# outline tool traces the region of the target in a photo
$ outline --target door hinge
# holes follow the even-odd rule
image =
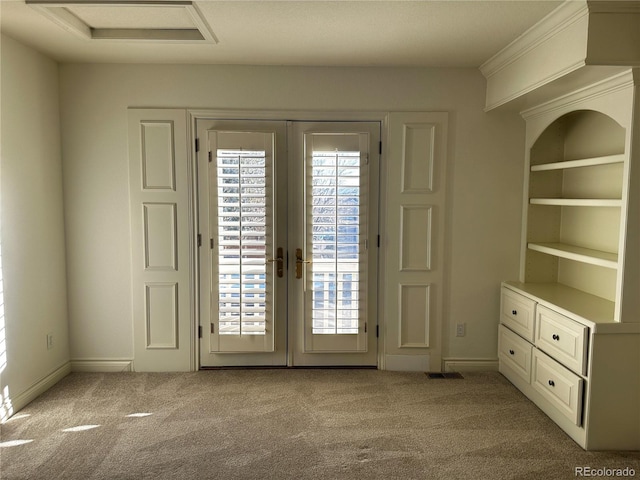
[[[382,141],[379,141],[379,153],[381,156],[382,152]]]
[[[209,324],[211,325],[210,330],[211,334],[214,334],[215,332],[215,324],[213,323]]]
[[[379,336],[379,325],[376,325],[376,338],[380,337]]]
[[[202,338],[202,326],[198,326],[198,338]]]
[[[364,327],[364,333],[367,333],[368,329],[367,326],[367,322],[365,322]]]
[[[198,152],[199,152],[200,149],[200,145],[199,138],[196,138],[195,141],[195,151]]]
[[[197,246],[200,247],[201,247],[202,243],[202,238],[201,234],[197,234]]]
[[[213,249],[214,247],[214,239],[212,238],[210,238],[210,249]]]
[[[380,236],[381,235],[377,235],[377,247],[380,248],[381,241]]]
[[[208,153],[208,161],[211,162],[212,162],[212,153],[210,150]]]

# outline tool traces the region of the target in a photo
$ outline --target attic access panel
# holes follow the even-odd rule
[[[193,1],[170,1],[118,0],[114,1],[74,0],[63,2],[56,0],[26,0],[27,4],[38,10],[50,19],[65,29],[83,38],[91,40],[153,41],[191,43],[199,42],[210,43],[219,43],[200,11]]]

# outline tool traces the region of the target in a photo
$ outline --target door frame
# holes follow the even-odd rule
[[[193,287],[192,304],[193,310],[192,329],[194,333],[191,338],[192,362],[196,370],[201,369],[199,332],[200,320],[200,297],[199,288],[200,268],[198,260],[198,217],[197,158],[196,148],[197,120],[257,120],[319,122],[379,122],[381,126],[380,139],[383,145],[388,145],[388,112],[373,111],[367,112],[343,111],[325,111],[248,110],[207,109],[187,109],[189,152],[189,167],[191,176],[190,215],[192,220],[191,243],[194,254],[192,258],[193,271],[192,276]],[[385,336],[384,317],[381,313],[384,309],[381,280],[384,276],[384,256],[378,251],[378,272],[376,283],[378,294],[375,316],[376,323],[381,333],[377,339],[377,369],[384,369]],[[380,174],[378,185],[378,232],[384,232],[385,208],[386,195],[382,174]],[[381,149],[379,166],[380,173],[386,171],[386,160],[385,149]],[[205,140],[200,138],[201,144]]]

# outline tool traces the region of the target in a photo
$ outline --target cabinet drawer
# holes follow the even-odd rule
[[[573,320],[543,306],[537,305],[537,314],[535,343],[538,347],[567,367],[579,374],[586,375],[587,367],[587,359],[588,327],[578,323]]]
[[[501,322],[512,330],[531,342],[534,340],[534,325],[536,302],[525,297],[508,289],[503,287],[501,297]]]
[[[498,352],[500,362],[504,362],[508,366],[524,380],[530,384],[531,372],[531,361],[532,345],[501,324],[499,327]]]
[[[584,380],[555,361],[537,349],[533,349],[532,380],[533,388],[552,404],[569,419],[577,425],[581,425],[582,415],[583,385]]]

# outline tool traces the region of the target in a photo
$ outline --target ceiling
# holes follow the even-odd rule
[[[61,62],[275,65],[348,66],[477,67],[562,3],[554,0],[459,1],[455,0],[389,1],[367,0],[347,1],[292,0],[278,1],[243,1],[196,0],[195,4],[217,41],[182,43],[95,39],[85,38],[67,30],[22,0],[0,0],[0,28],[2,33],[30,46]],[[86,5],[76,10],[87,17],[85,22],[118,28],[118,15],[113,15],[103,7],[92,10]],[[127,28],[134,26],[138,17],[143,24],[146,16],[125,14]],[[178,28],[185,23],[184,13],[178,12],[173,24]],[[164,21],[168,11],[164,8],[158,17],[157,22]],[[145,23],[151,24],[156,21],[150,17]]]

